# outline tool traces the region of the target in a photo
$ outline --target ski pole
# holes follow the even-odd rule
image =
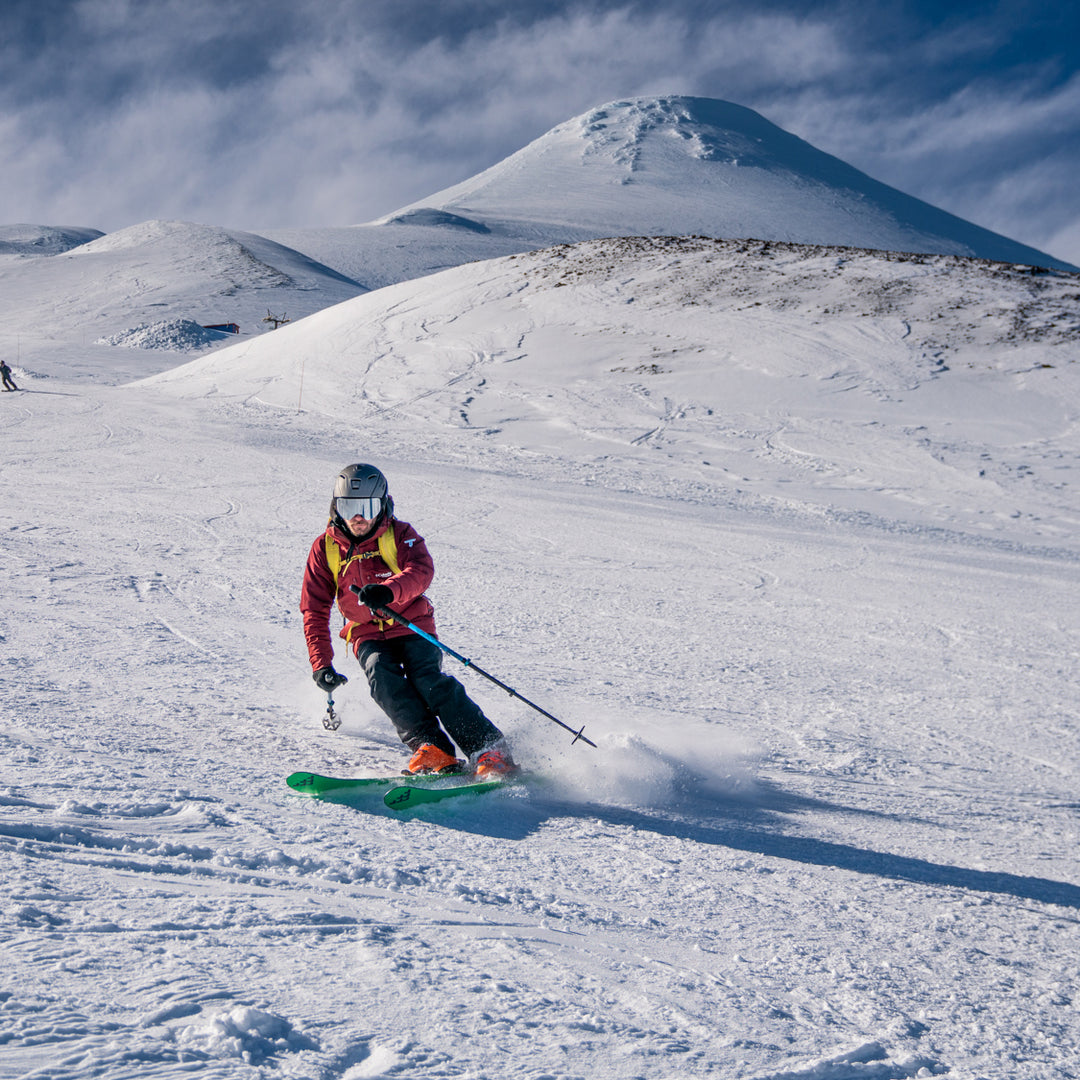
[[[326,730],[331,731],[335,731],[340,727],[341,721],[334,709],[334,703],[331,691],[327,691],[327,705],[326,714],[323,719],[323,725]]]
[[[584,735],[584,725],[578,732],[563,722],[549,712],[534,703],[500,680],[484,670],[467,658],[463,656],[397,613],[387,608],[373,609],[378,616],[386,616],[433,644],[452,657],[473,670],[508,693],[511,697],[516,698],[575,736],[571,745],[580,740],[595,748],[598,746]],[[359,586],[351,585],[350,590],[358,595],[361,590]]]

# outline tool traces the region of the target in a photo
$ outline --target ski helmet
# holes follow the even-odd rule
[[[387,482],[380,470],[369,464],[351,464],[342,469],[335,481],[332,506],[332,512],[335,519],[342,523],[359,513],[363,517],[373,521],[372,532],[393,512],[393,501],[389,495]],[[357,500],[368,504],[363,510],[345,514],[346,503],[339,506],[339,500]]]

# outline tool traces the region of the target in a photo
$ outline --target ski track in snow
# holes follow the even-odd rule
[[[588,246],[461,271],[489,284],[462,306],[453,279],[430,279],[420,294],[388,294],[378,320],[331,325],[331,311],[267,340],[292,366],[249,345],[254,377],[234,349],[182,369],[171,382],[116,387],[48,381],[55,394],[7,396],[0,548],[5,568],[0,736],[0,1078],[343,1077],[834,1080],[1075,1076],[1080,1032],[1077,756],[1078,558],[1075,540],[1075,385],[1068,337],[1037,339],[1017,372],[1017,345],[991,333],[970,347],[950,331],[944,363],[912,339],[924,330],[910,310],[835,321],[786,306],[839,303],[804,262],[782,276],[764,312],[672,322],[687,296],[663,297],[674,269]],[[323,732],[296,609],[302,560],[323,522],[335,470],[359,456],[386,468],[400,513],[428,539],[438,568],[433,595],[444,640],[601,744],[585,748],[476,676],[455,670],[539,776],[526,786],[398,817],[370,797],[318,802],[289,794],[282,778],[296,768],[358,774],[399,769],[403,753],[342,653],[341,730]],[[322,361],[307,366],[303,413],[288,379],[305,333]],[[985,282],[956,266],[955,295]],[[1057,395],[1029,389],[1040,374],[1056,378]],[[958,419],[952,390],[975,403]],[[1004,385],[1014,408],[991,409]],[[776,273],[768,256],[746,272]],[[696,267],[686,291],[704,296]]]

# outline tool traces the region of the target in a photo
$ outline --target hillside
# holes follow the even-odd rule
[[[171,327],[181,319],[196,324],[238,323],[244,336],[264,332],[267,311],[299,318],[365,292],[364,286],[298,252],[254,234],[189,223],[150,221],[105,235],[46,257],[0,260],[0,341],[8,355],[33,372],[71,376],[77,371],[97,379],[118,368],[126,379],[175,365],[181,356],[168,348],[127,350],[121,358],[112,356],[115,346],[98,344],[104,339],[149,327]],[[168,346],[169,334],[164,331],[157,339]]]
[[[662,482],[667,494],[730,491],[873,512],[907,519],[1072,541],[1071,493],[1059,486],[1060,457],[1076,454],[1078,277],[947,256],[897,256],[857,249],[729,241],[625,238],[558,248],[464,267],[361,297],[266,337],[207,356],[159,376],[153,383],[185,396],[253,400],[286,410],[301,406],[357,433],[407,423],[417,450],[469,456],[479,444],[504,451],[502,467],[558,469],[583,479],[601,474],[624,489],[646,493]],[[1031,443],[1020,469],[1014,447]]]
[[[0,225],[0,255],[39,256],[55,255],[91,241],[104,235],[100,230],[82,227],[62,226],[44,226],[28,224]]]

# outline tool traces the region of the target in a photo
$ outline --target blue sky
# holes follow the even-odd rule
[[[760,2],[681,0],[654,3],[452,0],[3,0],[0,17],[0,223],[80,224],[111,230],[151,218],[175,218],[248,229],[361,223],[473,175],[565,119],[613,99],[639,95],[690,94],[736,101],[874,177],[986,227],[1080,265],[1080,5],[1070,3]]]

